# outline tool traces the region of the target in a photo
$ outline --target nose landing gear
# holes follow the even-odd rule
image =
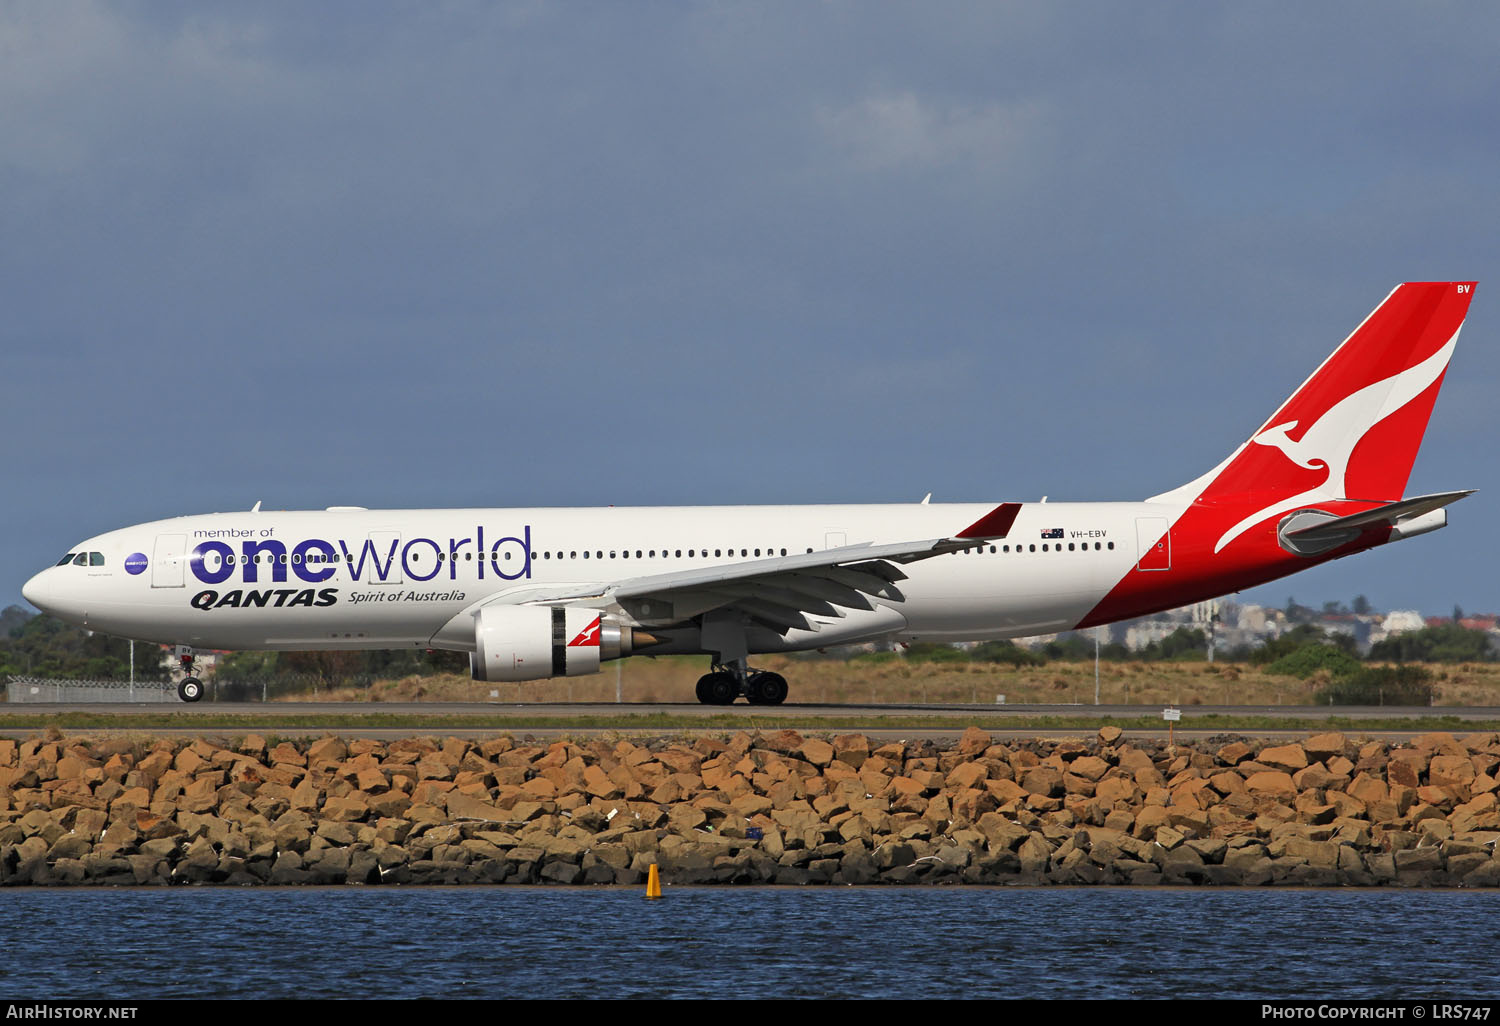
[[[178,652],[181,669],[186,676],[180,681],[177,688],[179,697],[182,701],[190,703],[199,701],[203,697],[204,689],[202,681],[193,674],[195,656],[191,648],[179,646]]]

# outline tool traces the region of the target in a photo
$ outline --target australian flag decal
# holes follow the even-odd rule
[[[1064,529],[1060,528],[1046,529],[1041,531],[1041,538],[1045,540],[1048,539],[1060,539],[1064,537]]]

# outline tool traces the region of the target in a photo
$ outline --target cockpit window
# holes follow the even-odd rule
[[[75,553],[70,552],[54,565],[56,566],[61,566],[66,565],[73,561]]]
[[[88,565],[88,553],[78,553],[73,560],[73,564],[79,566],[84,566]]]
[[[99,552],[89,552],[89,566],[100,567],[105,565],[105,560],[103,554]]]

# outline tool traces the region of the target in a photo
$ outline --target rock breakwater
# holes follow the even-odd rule
[[[1400,747],[1331,733],[1281,745],[1231,737],[1194,745],[1126,741],[1115,727],[1086,740],[997,742],[974,727],[949,747],[923,741],[880,743],[858,734],[821,739],[792,733],[656,741],[461,739],[267,741],[252,735],[226,742],[54,737],[0,742],[0,885],[641,883],[654,862],[668,884],[894,884],[927,883],[1495,886],[1500,883],[1497,734],[1428,734]]]

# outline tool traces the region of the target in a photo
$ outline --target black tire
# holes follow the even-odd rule
[[[703,686],[706,697],[705,704],[726,705],[732,705],[738,696],[739,689],[737,682],[733,674],[721,671],[707,675],[699,683]]]
[[[746,684],[751,704],[770,705],[778,705],[785,701],[789,689],[786,680],[779,674],[767,670],[752,675]]]
[[[762,680],[765,674],[758,671],[749,675],[746,682],[745,692],[748,703],[752,705],[762,705],[767,704],[762,691]]]
[[[203,683],[196,677],[187,677],[179,683],[178,688],[179,698],[184,702],[192,703],[201,700],[203,693]]]
[[[697,699],[701,704],[712,704],[709,688],[714,674],[708,674],[700,677],[696,685],[695,691]]]

